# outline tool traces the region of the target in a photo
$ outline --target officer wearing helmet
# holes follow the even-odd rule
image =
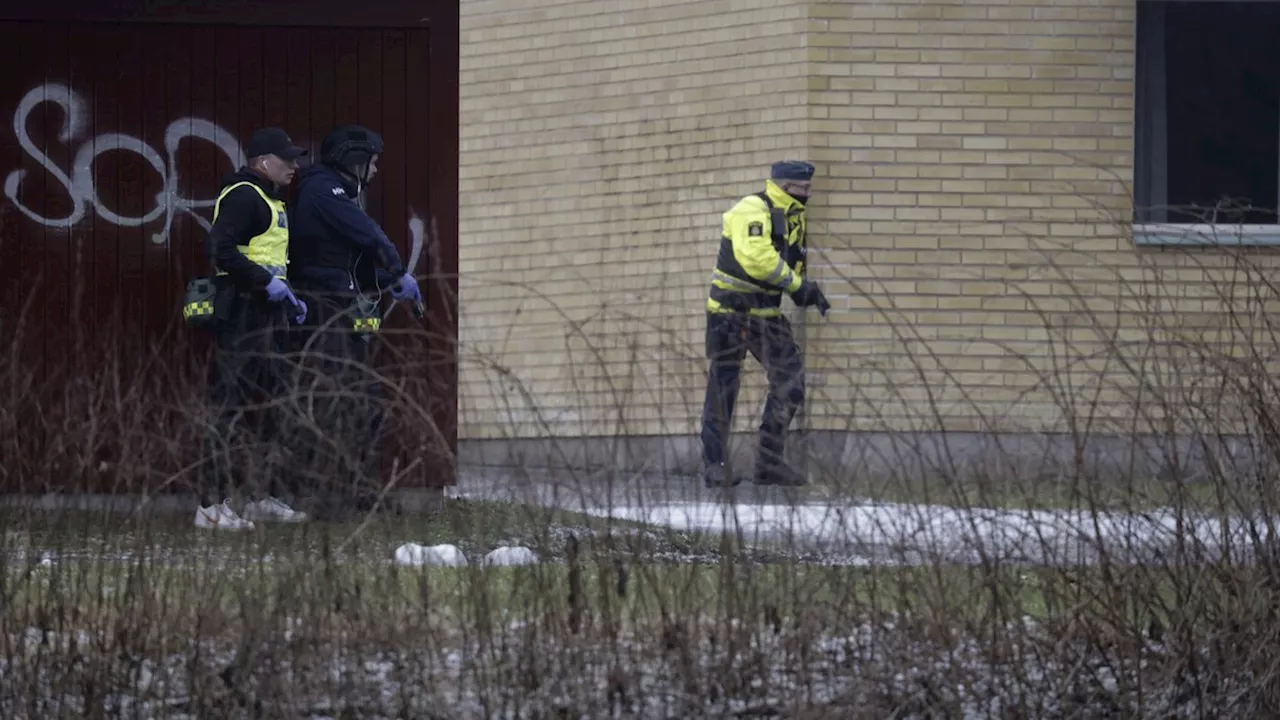
[[[353,491],[379,476],[374,448],[383,416],[380,393],[366,366],[370,339],[379,326],[377,299],[384,289],[396,300],[408,300],[419,306],[423,300],[417,282],[380,226],[363,209],[363,195],[377,173],[377,163],[385,148],[380,134],[360,125],[345,125],[332,130],[320,144],[319,161],[301,172],[296,203],[291,211],[289,282],[310,309],[294,348],[305,353],[304,366],[313,373],[302,377],[304,387],[320,385],[313,416],[321,425],[322,438],[298,438],[293,447],[300,452],[315,451],[294,466],[300,472],[313,471],[313,482],[332,481],[335,467],[340,473],[337,492],[324,493],[317,511],[322,516],[359,508],[371,493],[353,495]]]
[[[382,229],[363,209],[362,194],[376,176],[378,159],[384,151],[384,142],[378,133],[358,125],[337,127],[325,137],[320,148],[320,163],[301,172],[290,253],[289,281],[297,288],[322,293],[374,293],[386,284],[394,299],[421,301],[418,283],[402,262],[395,247]]]

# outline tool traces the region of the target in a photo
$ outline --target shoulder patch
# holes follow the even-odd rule
[[[748,224],[748,236],[757,237],[763,236],[763,226],[762,222],[757,221],[753,221]]]
[[[341,197],[346,195],[345,190],[339,186],[331,188],[331,192],[333,195]]]

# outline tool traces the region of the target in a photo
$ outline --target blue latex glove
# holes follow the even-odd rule
[[[390,291],[393,298],[397,300],[412,300],[417,303],[421,303],[422,299],[421,293],[417,282],[411,273],[407,272],[398,279],[397,283],[391,286]]]
[[[292,305],[297,311],[295,318],[296,323],[300,325],[305,320],[308,310],[305,304],[295,296],[284,280],[274,276],[265,289],[271,302],[286,302]]]
[[[269,299],[273,302],[287,301],[297,306],[298,301],[285,281],[277,277],[273,277],[266,287],[266,291]]]

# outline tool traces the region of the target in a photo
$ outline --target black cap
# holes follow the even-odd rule
[[[250,158],[268,154],[273,154],[284,160],[289,161],[296,159],[309,153],[306,149],[293,145],[291,139],[284,130],[275,127],[261,128],[254,132],[249,141],[246,151],[246,156]]]
[[[773,164],[771,175],[771,179],[780,180],[808,181],[812,179],[815,169],[813,165],[809,163],[801,161],[781,161]]]

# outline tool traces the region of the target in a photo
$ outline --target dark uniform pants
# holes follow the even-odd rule
[[[316,516],[335,518],[350,510],[368,509],[380,488],[380,460],[377,450],[386,413],[381,385],[370,363],[370,349],[374,336],[357,333],[353,327],[352,295],[303,291],[297,293],[310,309],[307,320],[295,335],[294,349],[302,367],[300,395],[304,402],[304,414],[292,439],[294,458],[293,470],[297,474],[300,493],[314,496]]]
[[[759,463],[782,462],[787,428],[804,401],[804,372],[802,356],[793,336],[790,324],[784,317],[761,318],[742,314],[707,313],[706,352],[710,364],[702,418],[701,438],[705,463],[709,465],[722,464],[726,461],[727,439],[739,389],[743,362],[748,351],[767,372],[769,390],[759,430]]]
[[[252,495],[277,492],[278,468],[282,461],[279,444],[285,409],[280,403],[288,373],[286,357],[288,324],[287,311],[284,306],[270,303],[247,291],[239,290],[224,280],[217,280],[215,300],[215,351],[210,376],[211,419],[203,438],[205,462],[202,466],[200,489],[203,505],[219,502],[236,487]]]

